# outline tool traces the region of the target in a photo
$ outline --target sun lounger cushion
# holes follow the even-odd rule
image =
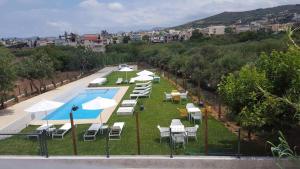
[[[91,131],[97,131],[101,128],[102,124],[98,123],[95,123],[91,125],[88,130]]]
[[[117,111],[117,115],[133,115],[134,107],[119,107]]]
[[[71,123],[66,123],[61,127],[58,129],[62,130],[67,130],[71,129]]]
[[[122,106],[126,106],[133,107],[137,104],[137,100],[123,100],[121,104]]]

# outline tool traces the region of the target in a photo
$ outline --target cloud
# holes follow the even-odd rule
[[[194,20],[203,18],[225,11],[240,11],[277,6],[278,5],[299,3],[299,0],[247,0],[247,2],[235,0],[150,0],[74,0],[70,1],[66,0],[53,0],[49,1],[29,0],[16,0],[12,1],[4,0],[0,0],[0,19],[1,23],[0,32],[0,36],[25,36],[40,35],[42,36],[57,35],[66,30],[70,31],[74,31],[81,34],[86,33],[92,33],[99,32],[104,29],[115,32],[120,31],[128,31],[144,29],[150,29],[154,27],[165,27],[179,25]]]
[[[80,5],[79,6],[87,9],[91,8],[89,9],[93,8],[91,9],[100,8],[103,7],[101,6],[103,5],[96,0],[84,0],[78,4]]]
[[[109,9],[114,10],[122,10],[124,8],[122,4],[117,2],[112,2],[114,3],[109,3],[108,6]]]
[[[47,22],[46,23],[46,24],[60,31],[71,31],[72,29],[72,27],[70,23],[63,21],[49,21]]]

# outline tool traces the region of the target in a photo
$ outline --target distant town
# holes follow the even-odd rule
[[[104,30],[99,33],[84,34],[82,35],[70,32],[71,33],[65,32],[63,34],[56,37],[44,37],[22,38],[4,38],[0,39],[0,43],[9,48],[33,48],[37,47],[50,45],[63,46],[83,46],[91,49],[96,52],[105,52],[105,46],[114,44],[125,43],[140,42],[142,41],[152,43],[167,43],[177,41],[184,41],[189,40],[194,32],[198,32],[205,36],[215,36],[227,34],[237,34],[250,31],[253,32],[261,31],[277,33],[286,31],[290,27],[300,22],[300,14],[294,13],[294,15],[290,22],[284,23],[276,23],[276,19],[267,17],[267,16],[262,19],[253,21],[247,24],[241,22],[241,20],[237,20],[235,24],[229,25],[212,25],[207,27],[201,28],[191,28],[178,30],[176,29],[158,29],[150,31],[127,32],[117,33],[109,33],[108,31]]]

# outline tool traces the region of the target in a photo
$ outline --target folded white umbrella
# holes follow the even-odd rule
[[[147,75],[145,76],[150,76],[154,75],[154,73],[150,71],[146,70],[144,70],[138,73],[137,74],[137,75],[142,76]]]
[[[48,100],[43,100],[39,102],[24,110],[27,112],[33,113],[38,112],[45,112],[46,114],[45,116],[47,117],[47,113],[48,111],[56,109],[62,106],[64,103]],[[48,119],[46,119],[47,121],[47,127],[48,125]]]
[[[132,78],[136,81],[149,81],[153,80],[153,77],[151,76],[145,75],[142,75]]]
[[[127,79],[127,72],[133,71],[134,70],[128,67],[124,67],[118,71],[122,72],[126,72],[126,81]]]

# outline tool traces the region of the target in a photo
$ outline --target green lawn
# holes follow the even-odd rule
[[[169,143],[167,139],[160,143],[159,140],[159,132],[156,126],[159,125],[166,127],[170,125],[171,119],[180,118],[179,114],[176,108],[179,107],[183,108],[187,102],[186,100],[180,104],[162,101],[164,97],[163,92],[165,91],[169,92],[173,89],[176,89],[168,81],[162,78],[160,83],[154,84],[152,89],[151,98],[139,99],[139,102],[144,104],[145,110],[140,113],[141,135],[141,154],[148,155],[155,155],[162,154],[166,155],[170,153]],[[135,116],[118,116],[114,113],[109,120],[109,124],[119,121],[120,122],[125,122],[121,140],[115,140],[109,141],[110,153],[113,155],[130,155],[137,154]],[[237,136],[224,127],[224,125],[212,118],[209,118],[208,122],[209,128],[209,152],[218,154],[227,153],[235,153],[237,144]],[[37,155],[39,149],[37,140],[28,140],[25,136],[15,136],[1,141],[0,142],[0,154],[26,154]],[[98,136],[96,141],[84,142],[82,138],[84,131],[89,127],[88,123],[87,125],[77,125],[78,143],[78,151],[79,155],[90,155],[105,154],[105,135]],[[71,135],[69,132],[63,140],[56,140],[48,139],[48,147],[50,155],[72,155],[72,146]],[[198,142],[190,139],[185,149],[181,148],[177,148],[174,153],[182,155],[187,154],[195,155],[204,153],[204,125],[200,125],[200,129],[198,133]],[[108,83],[104,86],[115,86],[115,82],[118,77],[125,77],[125,73],[115,72],[108,77]],[[21,132],[25,133],[34,130],[37,126],[29,126]],[[132,84],[123,99],[127,99],[134,86]],[[185,126],[192,126],[194,125],[185,119],[181,119]],[[128,78],[135,76],[136,71],[128,73]]]

